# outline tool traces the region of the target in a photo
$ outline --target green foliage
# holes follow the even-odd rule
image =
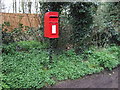
[[[2,36],[3,40],[3,42],[5,45],[4,41],[5,41],[9,42],[7,44],[13,42],[12,41],[16,42],[20,41],[33,40],[41,41],[42,43],[42,36],[41,38],[42,34],[41,36],[42,33],[39,28],[36,29],[32,27],[26,26],[25,26],[21,23],[20,22],[18,26],[20,26],[16,28],[12,28],[14,29],[12,30],[8,32],[7,33],[8,29],[12,29],[10,28],[5,28],[10,26],[10,22],[5,22],[2,24],[2,29],[3,27],[4,31],[2,31],[3,37]]]
[[[6,83],[2,82],[1,83],[1,88],[0,89],[1,89],[4,88],[2,89],[6,88],[10,88]]]
[[[76,52],[80,53],[84,51],[85,49],[90,47],[92,45],[99,47],[105,47],[111,43],[114,43],[119,44],[120,42],[119,21],[120,23],[119,17],[120,7],[119,2],[104,3],[100,2],[87,2],[89,3],[82,2],[78,2],[60,3],[59,2],[43,3],[41,2],[41,10],[43,14],[48,11],[58,11],[60,15],[60,31],[61,29],[60,35],[61,35],[59,39],[58,40],[57,48],[61,48],[64,49],[65,45],[65,44],[67,45],[68,43],[72,44]],[[66,43],[64,43],[65,41]]]
[[[24,40],[28,40],[27,36],[25,35],[31,36],[33,36],[32,35],[38,39],[42,29],[43,29],[43,24],[40,26],[42,26],[40,30],[39,29],[35,31],[32,27],[25,27],[29,29],[29,30],[23,33],[22,30],[24,26],[21,24],[19,24],[19,28],[15,28],[11,34],[16,38],[20,38],[14,41],[21,41],[11,44],[7,45],[3,45],[3,60],[2,67],[3,65],[2,71],[4,75],[2,82],[2,87],[5,88],[41,88],[46,86],[49,85],[55,84],[57,80],[74,79],[79,78],[89,74],[97,73],[105,69],[107,69],[111,70],[115,67],[117,67],[120,63],[120,47],[118,46],[113,46],[105,48],[90,48],[90,49],[83,52],[85,49],[92,45],[100,47],[107,46],[106,44],[109,44],[111,40],[115,41],[117,44],[119,40],[118,24],[119,18],[119,7],[118,3],[111,3],[113,4],[108,3],[104,4],[100,3],[99,4],[91,3],[76,2],[72,3],[60,3],[56,2],[56,3],[52,2],[54,3],[40,3],[43,5],[40,5],[41,10],[42,14],[43,14],[48,11],[58,11],[62,19],[60,22],[60,25],[62,37],[59,38],[61,39],[55,39],[53,44],[56,49],[56,43],[58,43],[57,46],[61,47],[65,47],[68,43],[72,46],[74,46],[69,49],[71,50],[64,51],[64,53],[59,55],[54,54],[52,55],[53,61],[53,63],[50,63],[49,57],[47,49],[48,45],[46,44],[35,41],[22,41]],[[76,55],[76,52],[82,52],[84,53],[80,55]],[[104,8],[100,9],[102,5]],[[5,23],[8,25],[9,27],[9,23]],[[66,23],[70,25],[67,26]],[[22,37],[21,39],[21,36],[25,38],[23,39]],[[61,22],[64,20],[64,23]],[[117,6],[114,5],[116,4]],[[66,13],[63,12],[65,11]]]
[[[111,25],[109,24],[110,31],[112,35],[112,37],[110,41],[113,41],[113,43],[119,44],[120,43],[120,31],[119,31],[119,28],[120,28],[119,23],[120,23],[120,18],[119,17],[120,16],[120,13],[119,12],[120,12],[120,5],[119,2],[113,2],[113,3],[109,3],[109,9],[108,10],[109,10],[109,14],[110,16],[108,16],[108,22],[112,22],[112,24]],[[110,18],[109,18],[110,17]]]
[[[120,53],[120,47],[112,46],[114,47],[110,47],[107,49],[103,48],[105,49],[101,49],[97,51],[93,51],[91,55],[90,54],[89,58],[91,62],[92,60],[101,66],[110,70],[112,70],[112,68],[116,67],[119,63],[120,65],[119,57],[118,57]]]
[[[16,44],[15,43],[13,44],[8,44],[10,45],[3,44],[2,47],[2,52],[8,54],[8,53],[12,54],[15,53],[16,49]]]
[[[71,49],[69,50],[66,52],[65,52],[67,56],[73,57],[73,56],[77,54],[75,53],[74,49]]]
[[[4,26],[10,27],[8,26],[10,26],[10,22],[5,22],[2,24],[2,28],[4,28]]]
[[[115,53],[118,57],[119,59],[120,55],[120,46],[116,46],[114,45],[108,48],[108,52],[109,51],[112,53],[110,54]]]
[[[93,68],[90,62],[83,62],[79,59],[78,58],[75,62],[74,57],[73,60],[70,58],[64,57],[64,60],[63,57],[61,61],[61,59],[57,59],[59,60],[55,68],[53,68],[53,74],[57,79],[58,80],[73,79],[74,79],[85,76],[85,75],[94,73],[99,72],[102,70],[103,70],[103,68],[96,65],[95,64]]]
[[[51,79],[51,75],[47,72],[47,69],[45,69],[44,64],[46,67],[46,65],[49,61],[48,55],[47,52],[38,50],[39,51],[32,52],[34,53],[29,53],[17,52],[13,55],[4,55],[3,58],[4,62],[3,63],[3,73],[7,76],[4,79],[4,80],[10,87],[15,88],[30,88],[34,87],[39,88],[44,86],[48,83],[51,84],[55,82]]]
[[[47,48],[48,45],[46,43],[42,43],[37,41],[21,41],[16,44],[21,48],[23,48],[27,50],[36,49],[43,48]]]
[[[37,41],[31,41],[33,40],[29,41],[22,41],[14,43],[12,43],[8,45],[3,44],[2,52],[3,51],[5,53],[9,53],[13,54],[17,52],[14,51],[31,51],[33,49],[40,49],[47,48],[48,47],[47,43],[41,43]]]
[[[11,33],[8,33],[5,31],[0,30],[2,31],[2,38],[1,36],[2,40],[2,43],[5,44],[13,43],[14,41]]]
[[[69,10],[70,14],[70,21],[72,25],[72,32],[71,37],[72,43],[74,46],[75,51],[78,53],[83,52],[81,51],[85,49],[83,48],[87,48],[89,43],[88,44],[89,40],[88,42],[89,38],[88,40],[89,36],[89,34],[91,31],[90,27],[93,22],[91,12],[91,6],[95,4],[90,2],[91,3],[78,2],[80,3],[76,2],[78,3],[73,3],[75,4],[71,3],[70,6],[70,12]]]
[[[5,78],[5,77],[1,72],[0,75],[0,81],[1,79],[0,84],[0,89],[5,88],[10,88],[4,81],[3,83],[3,78]]]
[[[102,48],[100,49],[94,48],[87,50],[86,51],[84,54],[80,55],[76,55],[74,50],[73,49],[69,50],[64,53],[60,55],[56,55],[54,54],[52,55],[53,59],[53,63],[50,63],[48,51],[44,49],[38,49],[38,43],[34,41],[29,41],[25,42],[18,42],[17,44],[24,48],[29,47],[29,49],[32,49],[28,52],[18,52],[14,50],[14,53],[9,52],[8,54],[3,53],[2,58],[3,56],[2,71],[4,75],[2,82],[2,87],[7,88],[41,88],[46,86],[55,84],[57,80],[76,79],[82,77],[89,74],[98,73],[103,70],[107,68],[107,69],[111,70],[119,64],[120,64],[118,60],[120,53],[120,47],[118,46],[112,46],[105,49],[106,48]],[[11,45],[13,44],[9,45],[11,46],[7,45],[13,49]],[[88,58],[85,59],[84,56]],[[34,48],[34,49],[31,48],[35,47]]]
[[[22,28],[23,28],[23,24],[19,23],[19,27]]]
[[[110,3],[106,2],[108,3],[100,3],[97,5],[97,9],[96,14],[92,14],[92,15],[94,18],[93,22],[94,22],[91,28],[92,28],[92,32],[93,31],[91,35],[91,38],[93,38],[93,42],[97,45],[95,46],[101,47],[105,47],[111,43],[115,43],[118,44],[120,43],[119,38],[120,38],[119,25],[118,23],[120,22],[119,18],[120,14],[119,15],[120,10],[119,9],[120,7],[119,2],[114,2]]]

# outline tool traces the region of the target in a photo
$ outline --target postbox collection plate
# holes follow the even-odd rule
[[[52,34],[56,34],[56,25],[52,25]]]

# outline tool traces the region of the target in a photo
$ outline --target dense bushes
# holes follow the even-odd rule
[[[120,47],[116,46],[112,46],[105,49],[101,48],[102,49],[92,48],[90,49],[85,52],[84,54],[80,55],[76,55],[76,54],[73,49],[67,51],[60,55],[53,54],[53,63],[51,64],[49,60],[49,54],[47,50],[47,49],[36,48],[30,50],[30,48],[37,47],[38,47],[36,42],[33,41],[29,43],[29,41],[26,41],[28,42],[27,47],[30,51],[14,51],[14,53],[9,52],[6,54],[7,53],[3,53],[2,58],[3,56],[2,69],[3,75],[4,77],[2,81],[3,84],[1,85],[5,88],[10,88],[8,87],[15,88],[41,88],[45,86],[54,84],[56,81],[61,80],[70,79],[74,79],[85,76],[85,75],[90,74],[97,73],[105,69],[113,70],[111,69],[115,67],[120,63],[119,60],[118,62],[120,55]],[[16,43],[22,47],[26,47],[26,42],[20,42]],[[10,49],[5,47],[5,50],[9,50]],[[34,42],[33,47],[31,46],[33,42]],[[9,45],[12,46],[12,45],[13,44]],[[23,44],[20,43],[25,43]]]
[[[59,12],[60,18],[60,37],[57,42],[59,44],[56,44],[57,48],[62,48],[63,50],[65,46],[69,44],[70,45],[75,49],[77,53],[85,52],[83,51],[87,48],[88,48],[93,45],[99,47],[105,47],[112,43],[120,44],[120,42],[119,24],[120,20],[119,19],[120,6],[119,2],[80,2],[50,2],[42,3],[41,1],[41,11],[43,14],[48,11],[55,11]],[[43,24],[42,25],[43,27]],[[64,43],[65,42],[67,43]]]
[[[19,23],[19,27],[18,28],[14,28],[13,32],[11,34],[7,33],[9,37],[14,39],[14,41],[20,41],[27,40],[31,38],[33,41],[33,39],[38,40],[42,42],[46,41],[47,42],[49,41],[43,37],[43,19],[45,12],[51,11],[55,11],[59,12],[60,20],[59,18],[60,38],[58,39],[54,39],[53,42],[53,47],[59,49],[66,49],[67,46],[72,46],[76,51],[76,52],[80,53],[90,46],[93,45],[100,47],[105,47],[111,43],[115,43],[119,45],[120,41],[119,25],[120,20],[119,19],[119,11],[120,6],[118,2],[105,3],[91,2],[88,3],[84,2],[39,2],[40,6],[40,12],[43,14],[40,14],[41,22],[40,28],[36,30],[31,27],[25,26],[24,25]],[[1,25],[4,27],[5,26],[9,27],[10,25],[10,23],[9,22],[5,22]],[[10,41],[3,37],[3,43],[4,41],[6,42]],[[21,31],[25,28],[26,31],[25,32]],[[12,38],[11,36],[12,34]]]
[[[120,64],[119,56],[120,52],[119,48],[120,49],[119,47],[117,48],[114,46],[106,49],[104,49],[106,48],[102,49],[97,50],[99,51],[94,51],[93,53],[89,55],[89,58],[92,62],[92,60],[101,66],[110,70],[113,70],[111,69],[115,67],[119,64]],[[114,50],[114,51],[111,50],[115,49]]]

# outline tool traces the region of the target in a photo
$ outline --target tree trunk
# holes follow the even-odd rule
[[[21,8],[22,6],[22,12],[25,13],[24,1],[25,0],[21,0],[23,1],[20,3],[22,3]]]
[[[31,13],[31,8],[32,2],[29,0],[28,3],[28,13]]]
[[[38,11],[38,4],[36,0],[35,0],[35,4],[36,14]]]
[[[15,1],[15,13],[17,13],[17,4],[16,0]]]
[[[13,1],[13,14],[15,10],[14,11],[15,7],[14,4],[14,0]]]

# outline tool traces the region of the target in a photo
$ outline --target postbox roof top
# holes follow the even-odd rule
[[[58,16],[58,12],[48,12],[44,14],[48,16],[50,15],[57,16]]]

